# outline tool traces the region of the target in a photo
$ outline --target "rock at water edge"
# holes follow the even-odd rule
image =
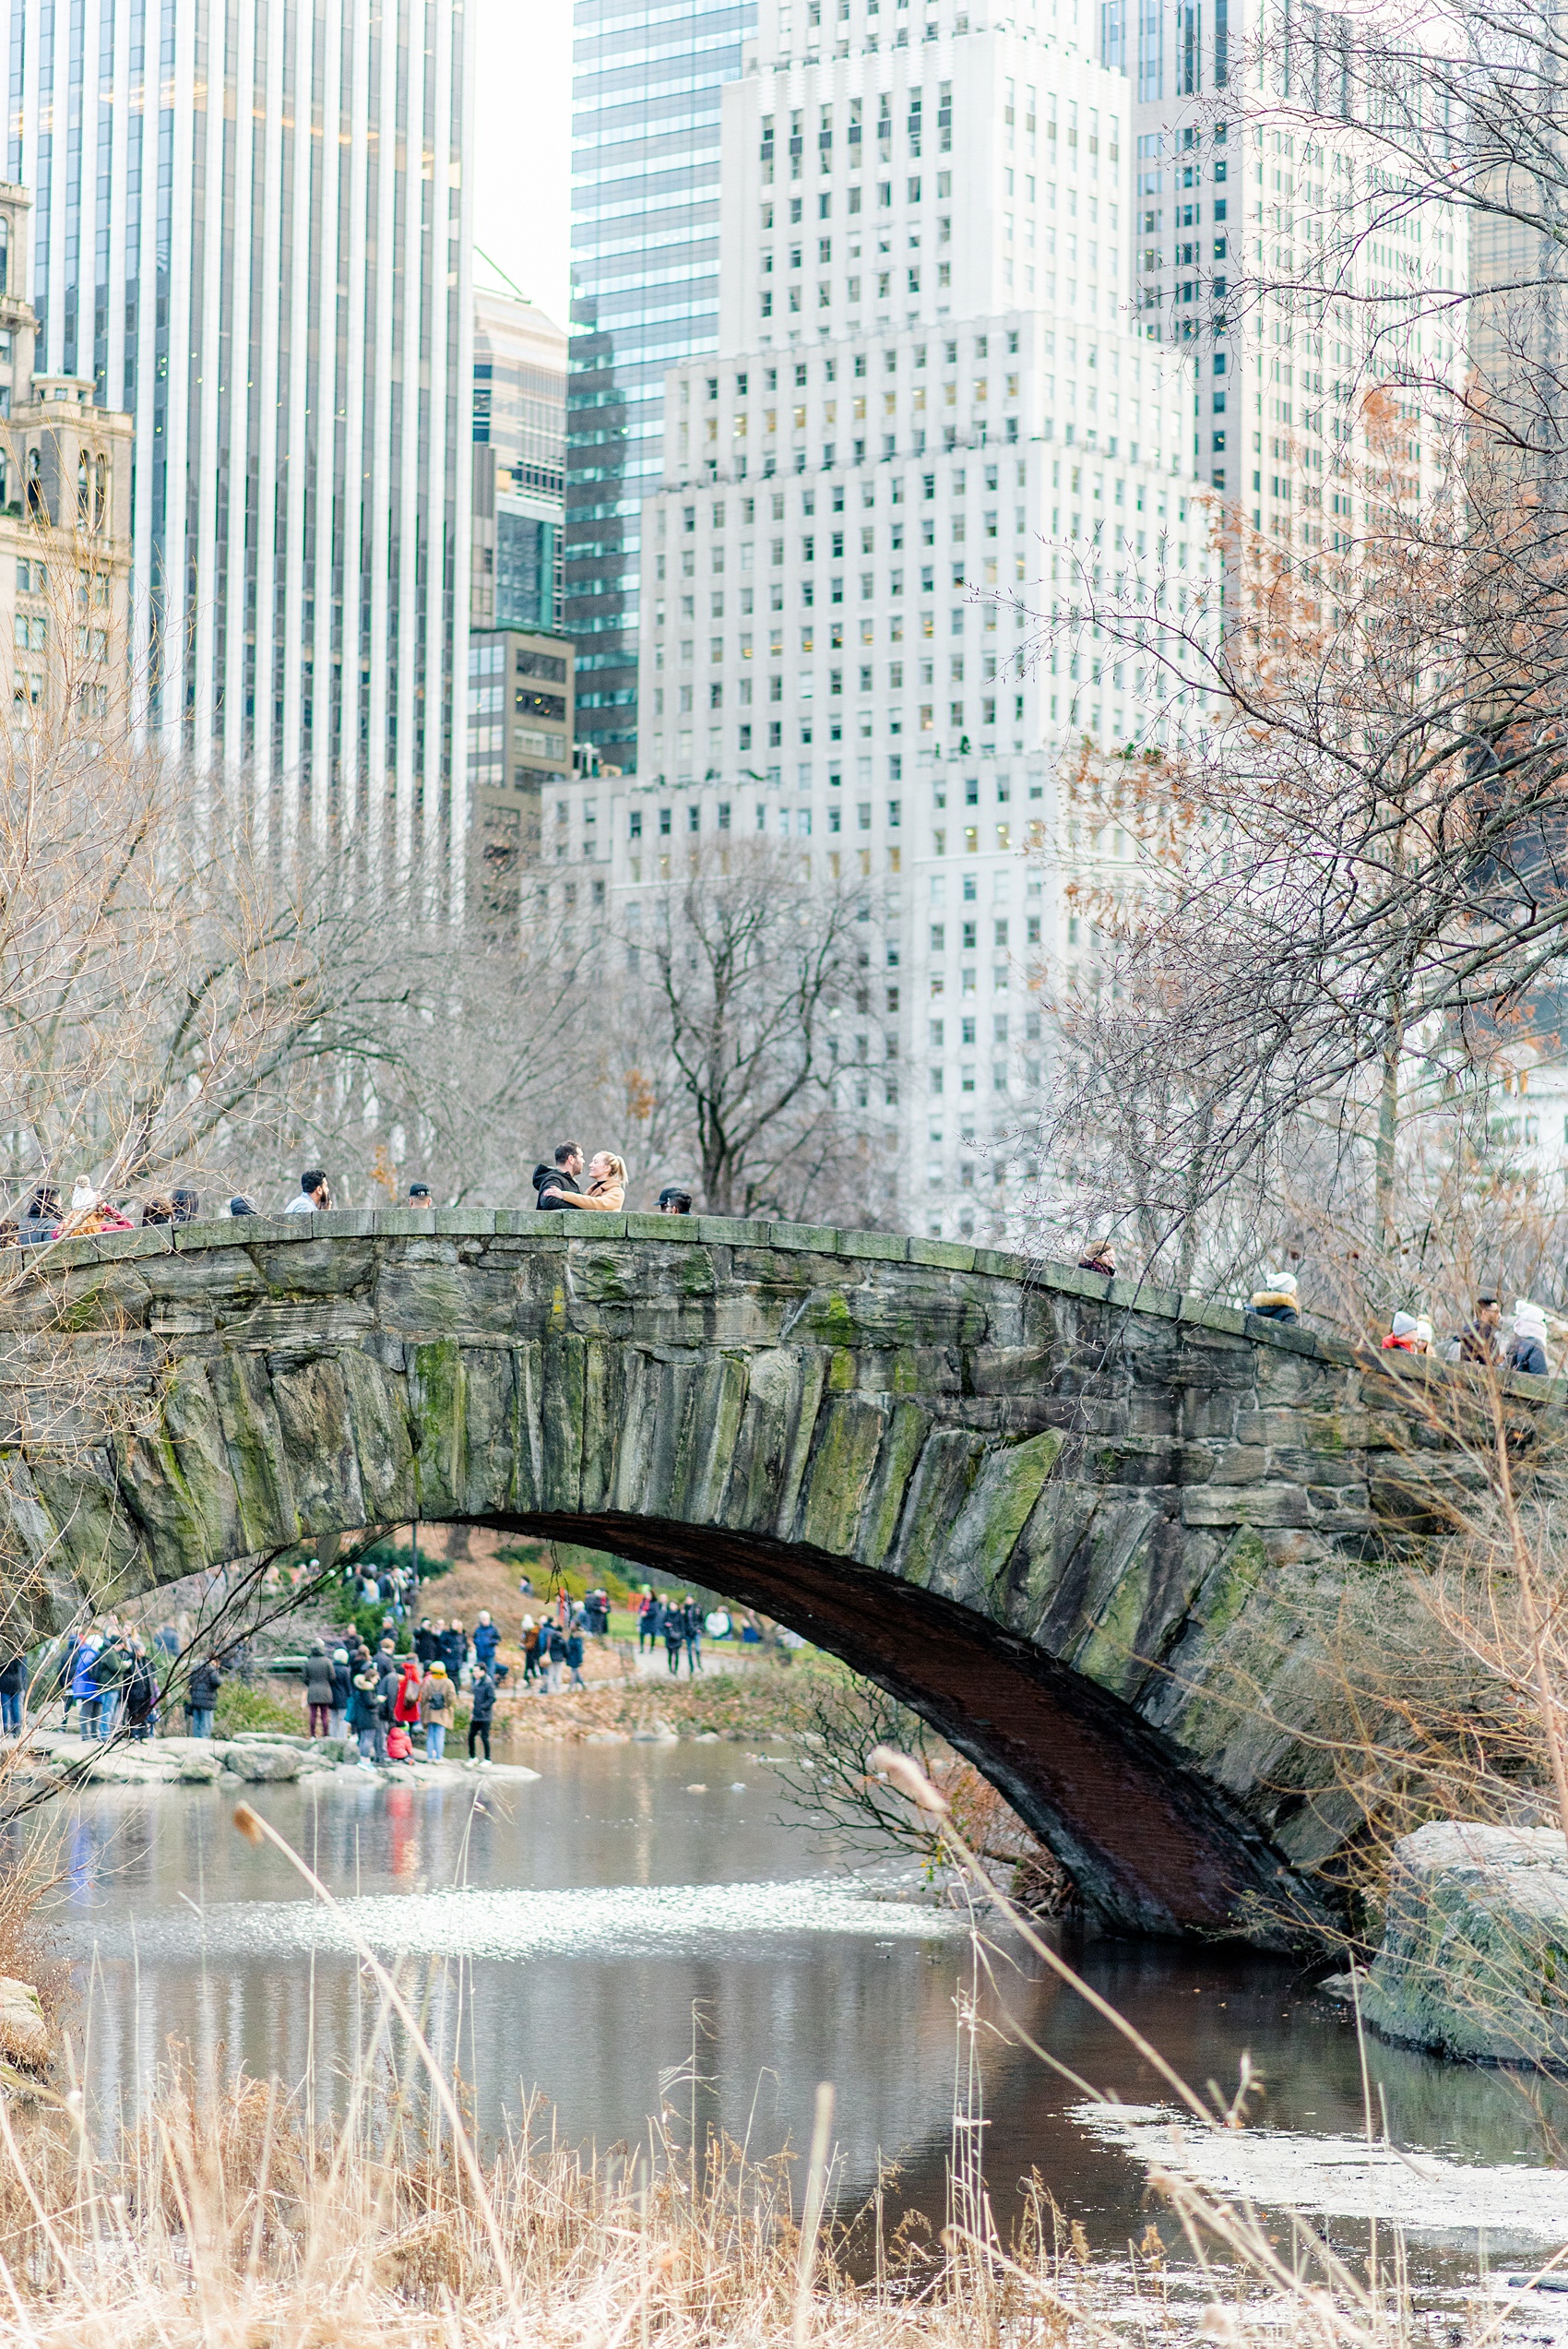
[[[286,1747],[236,1746],[230,1747],[224,1758],[225,1770],[247,1783],[277,1783],[296,1780],[301,1772],[302,1756],[296,1748]]]
[[[0,1976],[0,2053],[17,2064],[37,2069],[47,2065],[51,2053],[51,2040],[35,1987],[17,1978]]]
[[[1361,2012],[1384,2034],[1463,2058],[1568,2064],[1568,1850],[1560,1830],[1432,1821],[1393,1847],[1385,1936],[1365,1986]]]

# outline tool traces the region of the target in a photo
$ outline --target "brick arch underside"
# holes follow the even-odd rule
[[[1287,1863],[1241,1810],[1194,1777],[1170,1743],[1120,1699],[950,1599],[807,1546],[729,1529],[605,1512],[491,1517],[468,1521],[605,1550],[712,1591],[779,1619],[910,1706],[977,1767],[1071,1870],[1093,1915],[1109,1930],[1159,1936],[1238,1937],[1283,1946],[1299,1938],[1285,1920],[1304,1915],[1304,1889]]]

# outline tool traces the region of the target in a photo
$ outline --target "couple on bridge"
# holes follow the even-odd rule
[[[541,1163],[535,1167],[531,1180],[540,1211],[587,1210],[618,1213],[624,1210],[628,1176],[624,1160],[609,1151],[599,1151],[588,1165],[588,1188],[583,1191],[577,1179],[584,1172],[584,1155],[580,1143],[567,1140],[555,1147],[552,1164]],[[692,1209],[692,1194],[677,1186],[668,1185],[659,1194],[657,1211],[663,1214],[688,1215]]]

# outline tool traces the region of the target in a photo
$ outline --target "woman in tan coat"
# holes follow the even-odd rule
[[[588,1164],[589,1188],[584,1193],[561,1192],[554,1197],[557,1205],[573,1209],[617,1213],[623,1210],[628,1173],[622,1159],[607,1151],[600,1151]]]

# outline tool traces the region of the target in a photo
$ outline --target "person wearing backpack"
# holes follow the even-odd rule
[[[524,1687],[540,1677],[540,1631],[532,1615],[525,1615],[522,1619],[520,1643],[524,1663]]]
[[[438,1658],[432,1662],[420,1688],[421,1713],[425,1734],[425,1759],[439,1763],[444,1758],[445,1743],[453,1707],[453,1685],[443,1662]]]
[[[411,1652],[403,1657],[401,1675],[394,1690],[393,1723],[408,1733],[410,1739],[412,1731],[420,1725],[422,1675],[418,1660]]]

